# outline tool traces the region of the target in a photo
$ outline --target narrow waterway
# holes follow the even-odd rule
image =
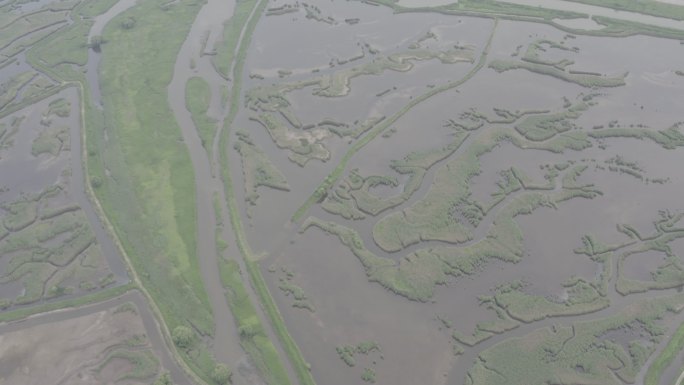
[[[633,22],[636,22],[654,26],[684,30],[684,21],[680,21],[661,17],[646,15],[634,12],[624,11],[620,11],[609,8],[578,3],[570,1],[556,0],[499,0],[501,1],[516,4],[558,10],[585,13],[591,16],[600,16]]]
[[[86,76],[90,88],[91,100],[97,107],[102,108],[102,102],[98,71],[101,58],[101,54],[92,49],[88,49],[88,59],[86,71]],[[137,0],[119,0],[116,4],[111,7],[108,11],[94,18],[94,23],[89,32],[88,37],[88,43],[95,36],[101,36],[103,29],[112,19],[136,4]]]
[[[12,201],[18,199],[24,194],[35,194],[58,182],[62,172],[68,172],[69,176],[66,191],[68,202],[77,204],[83,211],[105,259],[110,272],[114,275],[113,285],[120,285],[130,282],[128,272],[121,255],[110,234],[103,224],[86,192],[86,177],[83,165],[84,148],[82,142],[82,125],[79,112],[80,101],[77,89],[72,87],[64,90],[55,95],[16,112],[13,116],[24,116],[25,120],[21,124],[18,135],[13,139],[17,142],[6,153],[1,165],[2,183],[8,188],[2,195],[0,203]],[[31,146],[44,115],[43,114],[48,108],[49,103],[60,98],[67,100],[71,107],[70,116],[58,119],[53,125],[63,125],[69,127],[69,142],[67,155],[50,161],[31,154]],[[77,289],[74,293],[59,297],[58,300],[77,297],[85,293]],[[13,291],[4,285],[3,295]],[[35,303],[17,306],[17,308],[34,306]],[[15,287],[18,291],[21,286],[17,280]],[[49,300],[40,299],[40,302],[49,302],[57,299]]]
[[[190,66],[191,60],[197,61],[202,45],[201,41],[205,34],[221,30],[222,22],[231,17],[234,1],[229,4],[219,0],[210,0],[200,11],[176,59],[173,78],[168,88],[169,103],[182,130],[183,139],[189,150],[194,169],[196,185],[197,223],[198,229],[197,240],[198,248],[197,253],[204,282],[211,303],[215,325],[214,352],[217,360],[232,365],[240,360],[244,354],[240,346],[238,333],[227,303],[219,274],[215,234],[217,224],[212,203],[214,192],[218,190],[216,182],[212,177],[207,154],[203,147],[197,131],[185,104],[185,87],[189,78],[198,75]]]
[[[85,155],[85,147],[82,141],[83,122],[80,121],[80,115],[75,111],[71,114],[75,122],[70,125],[71,163],[72,175],[70,179],[70,186],[69,191],[73,198],[83,210],[92,228],[102,252],[106,259],[111,272],[115,275],[117,284],[123,284],[130,281],[122,256],[118,248],[113,241],[112,236],[107,230],[105,226],[95,210],[91,201],[86,193],[86,179],[85,170],[83,164],[83,159]],[[75,88],[64,91],[70,101],[72,106],[80,106],[77,92]]]
[[[235,260],[240,266],[250,299],[255,306],[269,338],[274,344],[291,378],[294,378],[294,372],[268,319],[259,305],[259,298],[248,281],[246,270],[230,220],[223,183],[219,176],[219,140],[228,109],[221,102],[222,87],[232,87],[231,81],[220,76],[211,63],[211,56],[203,52],[213,47],[213,42],[221,39],[224,21],[230,18],[234,3],[230,5],[231,12],[226,12],[226,3],[219,0],[210,0],[200,12],[176,59],[173,78],[168,89],[169,103],[181,128],[184,141],[188,148],[195,173],[198,233],[198,252],[203,279],[212,305],[215,323],[214,353],[219,361],[225,362],[234,369],[233,384],[263,384],[249,358],[241,348],[238,331],[228,305],[218,271],[218,259],[225,257]],[[185,104],[185,89],[187,80],[194,76],[200,76],[210,84],[211,100],[208,115],[217,121],[217,128],[213,143],[208,143],[206,148],[202,145],[199,135]],[[228,243],[228,248],[219,256],[216,246],[216,235]],[[222,218],[217,218],[213,204],[216,196],[221,210]],[[244,36],[244,29],[240,35],[240,42]],[[207,39],[205,49],[202,39]],[[207,148],[213,149],[210,154]]]

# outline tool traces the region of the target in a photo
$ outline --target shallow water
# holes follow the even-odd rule
[[[316,307],[316,313],[290,307],[292,301],[277,290],[277,274],[264,272],[289,328],[313,368],[314,376],[332,381],[354,381],[354,370],[348,370],[333,348],[370,334],[392,348],[397,364],[388,360],[377,366],[378,378],[389,383],[412,384],[416,373],[437,383],[460,383],[479,351],[509,337],[523,335],[539,327],[614,314],[637,298],[650,298],[664,293],[660,292],[623,297],[610,293],[612,307],[586,316],[561,317],[525,325],[467,350],[466,355],[455,360],[451,355],[448,334],[441,330],[436,315],[450,319],[462,332],[470,333],[479,321],[493,320],[496,315],[480,306],[475,297],[492,293],[492,287],[522,278],[531,284],[526,292],[559,298],[567,294],[561,284],[574,276],[591,282],[601,270],[602,265],[572,251],[582,245],[582,236],[590,234],[606,243],[626,242],[626,237],[615,229],[618,223],[630,224],[646,235],[654,231],[652,223],[662,208],[681,209],[676,192],[684,188],[675,167],[682,162],[682,150],[667,151],[647,140],[615,139],[606,140],[607,149],[599,149],[597,141],[589,151],[554,154],[547,151],[521,150],[507,143],[482,157],[482,173],[474,178],[471,185],[474,198],[488,200],[500,170],[516,165],[536,181],[544,180],[539,165],[572,160],[589,164],[589,170],[577,181],[595,184],[604,194],[593,199],[575,199],[516,218],[524,236],[525,255],[519,264],[491,262],[475,276],[458,279],[437,287],[433,303],[417,304],[395,296],[375,283],[368,283],[360,262],[333,237],[314,228],[299,236],[295,225],[284,225],[293,211],[323,177],[345,145],[341,142],[328,163],[313,161],[303,168],[290,164],[284,152],[277,149],[264,129],[247,121],[244,115],[239,121],[251,130],[252,136],[287,177],[293,189],[290,193],[263,190],[258,206],[253,209],[248,232],[251,242],[268,251],[262,266],[286,266],[295,273],[295,283],[303,288]],[[545,25],[501,21],[488,58],[509,60],[519,44],[524,49],[537,39],[551,39],[579,49],[577,53],[550,49],[543,58],[575,60],[572,69],[616,75],[629,71],[626,87],[598,90],[597,103],[574,122],[587,130],[618,117],[625,124],[645,123],[659,129],[669,127],[679,119],[679,110],[674,104],[684,83],[671,72],[681,49],[676,41],[638,37],[620,39],[583,37],[567,38],[566,33]],[[411,151],[434,148],[446,143],[450,135],[442,122],[472,108],[492,116],[494,107],[512,110],[560,110],[566,97],[572,102],[595,90],[519,69],[498,74],[486,67],[456,91],[445,92],[415,107],[393,125],[398,131],[389,138],[378,137],[357,153],[346,169],[360,168],[362,175],[394,175],[388,163]],[[374,103],[374,93],[397,81],[398,87],[379,100],[392,99],[392,93],[419,94],[410,87],[429,77],[437,66],[425,64],[425,75],[420,74],[421,66],[406,74],[388,72],[379,77],[352,79],[350,101],[316,98],[306,89],[290,93],[290,100],[303,122],[315,122],[325,117],[353,120],[375,108],[381,112],[398,108],[408,100],[395,95],[396,105]],[[265,63],[279,63],[274,68],[308,68],[325,65],[331,57],[352,55],[357,46],[350,42],[342,54],[315,47],[305,54],[283,55],[298,39],[289,39],[299,23],[307,23],[310,30],[320,31],[326,43],[336,47],[334,31],[348,26],[327,27],[293,14],[269,17],[267,26],[258,26],[250,59],[254,68],[266,68]],[[389,256],[378,249],[370,236],[373,225],[387,213],[359,221],[346,221],[313,206],[307,214],[341,223],[358,230],[370,252],[397,260],[418,249],[440,244],[426,241]],[[647,178],[672,178],[666,185],[648,184],[627,175],[596,169],[618,154],[639,164]],[[421,367],[409,365],[405,345],[403,322],[411,323],[425,335],[411,347],[418,352],[434,338],[443,340],[439,347],[420,354],[427,358]],[[460,32],[459,39],[482,45],[488,20],[457,18],[480,27]],[[407,202],[391,211],[408,207],[425,196],[440,164],[428,173],[422,186]],[[277,47],[268,46],[269,40],[263,35],[271,24],[283,32]],[[629,271],[642,278],[649,265],[630,261]],[[485,235],[494,215],[490,215],[476,231],[476,240]],[[384,195],[400,193],[402,186],[377,190]],[[403,320],[390,328],[382,322],[386,317]],[[286,79],[247,80],[251,86]],[[376,7],[368,7],[370,16],[385,17]],[[239,158],[234,158],[233,175],[240,175]],[[399,45],[408,43],[406,35],[396,35]],[[448,28],[446,23],[430,27],[438,32]],[[381,25],[366,18],[358,24]],[[396,47],[397,43],[385,41],[383,47]],[[383,303],[380,315],[376,303]],[[266,239],[262,234],[277,234]],[[410,18],[410,13],[396,16]]]
[[[602,16],[663,27],[684,30],[684,21],[680,21],[676,20],[642,14],[634,12],[623,11],[619,11],[608,8],[558,0],[501,0],[506,2],[523,5],[548,8],[551,9],[578,12],[586,13],[593,16]]]
[[[515,219],[524,235],[524,257],[517,265],[491,261],[477,275],[456,279],[436,288],[434,302],[413,303],[369,281],[358,259],[334,237],[314,228],[300,234],[289,218],[350,149],[349,140],[333,137],[326,142],[332,158],[326,162],[312,160],[303,168],[289,161],[287,151],[278,149],[264,128],[249,119],[249,111],[240,111],[231,130],[244,129],[290,182],[290,193],[260,187],[258,206],[246,208],[240,157],[230,148],[229,161],[236,196],[251,247],[263,260],[264,275],[286,323],[319,383],[335,385],[359,382],[363,367],[375,368],[380,384],[459,384],[479,352],[506,338],[523,335],[539,327],[614,314],[636,298],[652,298],[662,292],[624,297],[609,293],[612,307],[588,316],[558,318],[525,325],[471,348],[458,360],[453,356],[449,329],[445,330],[437,316],[453,321],[455,329],[469,334],[479,322],[494,319],[494,313],[482,307],[476,296],[491,295],[495,286],[522,278],[531,284],[527,292],[559,298],[567,294],[561,284],[573,276],[594,280],[602,265],[573,252],[587,233],[606,243],[622,243],[626,237],[617,231],[616,224],[630,224],[646,235],[653,231],[652,223],[661,209],[682,210],[678,192],[684,191],[684,179],[677,170],[682,161],[682,150],[668,151],[646,140],[610,139],[604,151],[595,141],[591,150],[561,154],[521,149],[505,143],[481,157],[482,171],[471,183],[472,197],[484,201],[489,200],[500,170],[516,166],[538,182],[542,179],[541,164],[586,160],[591,168],[578,181],[594,184],[605,194],[592,200],[576,199],[559,204],[558,209],[543,208]],[[303,10],[281,16],[264,16],[254,33],[243,80],[243,91],[259,85],[304,79],[369,62],[370,56],[331,68],[328,63],[356,56],[365,42],[387,54],[403,51],[430,30],[438,36],[437,41],[427,40],[423,45],[440,50],[456,44],[474,44],[477,58],[491,29],[492,20],[423,13],[394,15],[389,9],[360,3],[320,1],[321,14],[335,18],[333,25],[306,18]],[[619,119],[621,124],[645,124],[655,129],[664,129],[682,119],[680,103],[684,80],[672,72],[684,49],[676,41],[639,37],[623,38],[566,37],[567,33],[545,25],[500,20],[488,59],[520,60],[510,55],[538,39],[549,39],[580,48],[578,53],[552,50],[541,54],[545,59],[574,59],[571,69],[618,75],[628,72],[626,87],[598,90],[597,104],[574,123],[585,129]],[[492,116],[492,108],[559,110],[565,97],[572,101],[593,90],[520,69],[499,74],[486,67],[456,90],[446,91],[412,108],[393,125],[394,135],[374,139],[353,157],[342,176],[357,167],[363,175],[395,175],[388,164],[413,151],[439,148],[453,139],[444,122],[471,108]],[[202,38],[209,32],[208,48],[219,38],[226,4],[211,0],[200,13],[178,57],[169,97],[191,155],[197,181],[200,267],[212,302],[217,329],[214,351],[218,359],[240,368],[245,361],[217,274],[212,197],[223,188],[216,174],[216,155],[210,158],[200,144],[185,105],[183,89],[188,76],[201,75],[210,81],[212,96],[210,115],[222,122],[226,112],[220,101],[221,87],[233,84],[215,74],[208,57],[199,55]],[[376,115],[390,116],[430,88],[463,77],[474,64],[444,65],[434,60],[417,63],[410,72],[385,71],[382,75],[352,78],[349,96],[325,99],[311,94],[311,87],[291,92],[288,97],[304,125],[330,117],[349,123]],[[11,187],[0,199],[14,200],[22,189],[37,191],[55,181],[68,160],[47,163],[23,156],[30,147],[32,132],[22,129],[14,149],[0,164],[13,164],[0,183]],[[306,214],[337,221],[359,231],[369,251],[398,261],[418,249],[444,244],[436,241],[421,243],[392,254],[382,252],[371,237],[374,224],[390,212],[407,208],[426,196],[438,170],[461,153],[461,149],[448,160],[440,162],[428,172],[420,189],[405,203],[380,215],[355,222],[333,217],[316,205]],[[85,209],[108,259],[122,282],[126,280],[122,262],[83,192],[80,157],[71,156],[72,188]],[[316,308],[314,313],[291,307],[292,301],[277,288],[279,274],[265,270],[271,263],[294,271],[294,283],[301,286]],[[629,176],[595,169],[618,154],[639,163],[648,178],[672,178],[666,185],[646,184]],[[380,342],[384,358],[358,358],[358,366],[350,369],[339,358],[334,347],[370,340]],[[629,257],[623,270],[627,277],[645,280],[656,266],[656,258]],[[135,0],[123,0],[97,19],[89,35],[97,35],[113,17],[135,4]],[[90,51],[87,74],[94,102],[101,103],[97,72],[100,55]],[[475,239],[485,237],[500,207],[495,208],[474,232]],[[229,225],[222,231],[230,245],[227,255],[239,256]],[[72,156],[81,146],[78,124],[72,124]],[[568,27],[596,28],[589,19],[563,21]],[[592,13],[630,19],[632,14],[592,8]],[[382,196],[398,194],[404,186],[372,190]],[[25,112],[34,123],[42,111],[35,106]],[[3,68],[0,77],[24,67],[24,63]],[[281,79],[276,76],[279,69],[293,70],[294,74]],[[673,242],[673,251],[684,254],[682,241]],[[265,80],[249,79],[249,72],[265,74]],[[78,107],[74,89],[64,93]],[[28,177],[21,167],[41,170]],[[473,138],[491,129],[488,125],[472,134]],[[238,369],[236,383],[248,383]],[[189,68],[190,57],[196,59],[196,69]],[[359,17],[355,25],[344,20]],[[676,376],[671,367],[665,376]]]
[[[0,195],[0,203],[7,203],[17,200],[24,194],[33,195],[63,180],[63,172],[69,173],[68,182],[64,203],[77,203],[83,211],[96,238],[110,271],[115,275],[115,284],[123,284],[129,281],[128,274],[120,253],[101,221],[85,191],[84,171],[82,165],[80,121],[78,94],[74,88],[70,88],[11,115],[3,120],[9,127],[12,117],[25,116],[14,139],[14,144],[0,161],[0,170],[2,174],[1,184],[9,189]],[[69,118],[52,117],[51,127],[69,126],[69,150],[64,150],[56,157],[45,155],[36,157],[31,154],[32,142],[45,127],[40,123],[50,102],[61,98],[67,99],[71,106]],[[71,297],[85,294],[81,291]],[[6,294],[4,286],[2,292]],[[8,293],[14,290],[8,289]]]

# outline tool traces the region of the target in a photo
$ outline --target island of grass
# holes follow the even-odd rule
[[[549,49],[575,52],[579,49],[574,48],[570,48],[560,43],[549,40],[541,40],[533,41],[528,47],[520,61],[506,60],[494,60],[488,65],[498,73],[516,69],[524,69],[536,73],[551,76],[568,82],[577,84],[587,88],[616,87],[625,85],[624,79],[627,74],[611,77],[598,73],[584,70],[568,69],[568,67],[573,65],[575,62],[567,58],[555,61],[542,58],[539,52],[544,52]]]
[[[202,145],[208,153],[210,160],[212,157],[212,145],[217,126],[217,121],[207,115],[211,98],[211,92],[209,84],[204,78],[195,76],[188,79],[185,91],[185,99],[186,107],[191,114],[192,120],[199,134]]]
[[[382,218],[374,227],[373,234],[376,243],[386,252],[395,252],[420,241],[433,240],[455,243],[462,243],[471,239],[471,231],[466,225],[467,221],[458,221],[459,214],[469,218],[473,203],[469,202],[470,196],[469,182],[480,170],[479,157],[493,150],[501,141],[509,141],[521,149],[532,148],[558,153],[566,151],[580,151],[592,146],[590,139],[629,138],[651,139],[665,148],[675,148],[684,145],[683,137],[677,125],[661,132],[647,128],[606,128],[591,130],[575,128],[571,121],[578,118],[587,107],[583,98],[579,105],[572,105],[564,112],[557,114],[526,115],[525,119],[516,125],[516,130],[494,127],[481,133],[478,137],[466,150],[437,170],[434,182],[426,195],[411,206]],[[519,181],[523,185],[531,187],[529,182]]]
[[[393,187],[397,187],[398,183],[396,178],[385,176],[372,176],[364,177],[360,175],[358,170],[352,170],[347,177],[330,192],[322,204],[322,208],[331,213],[340,215],[347,219],[363,219],[368,214],[376,216],[382,212],[397,206],[409,199],[420,187],[428,170],[441,161],[447,158],[459,149],[469,134],[462,130],[457,130],[454,134],[454,141],[448,145],[435,150],[410,153],[402,159],[391,162],[390,168],[401,175],[409,175],[409,180],[404,184],[402,193],[387,198],[374,195],[371,190],[375,187],[382,185]]]
[[[200,341],[190,349],[179,350],[180,354],[190,368],[207,383],[214,384],[211,375],[217,365],[207,345],[214,333],[211,309],[200,273],[196,253],[195,195],[193,170],[185,145],[178,140],[181,132],[168,106],[166,88],[171,79],[176,54],[203,2],[184,4],[153,0],[137,4],[114,18],[104,29],[100,68],[100,82],[105,110],[101,113],[88,99],[88,87],[81,87],[84,109],[89,177],[100,181],[94,192],[113,227],[138,277],[160,311],[167,331],[181,326],[190,328]],[[72,81],[84,82],[83,76],[60,66],[52,70]],[[133,29],[125,22],[132,19],[136,21]]]
[[[357,77],[371,75],[380,75],[387,70],[407,72],[414,68],[414,62],[438,59],[442,64],[473,63],[473,49],[469,47],[459,47],[442,51],[423,49],[408,50],[384,56],[375,56],[372,61],[349,68],[337,70],[328,75],[320,76],[302,80],[256,87],[247,92],[246,107],[254,112],[250,119],[260,123],[268,132],[279,148],[288,150],[290,160],[302,167],[312,159],[326,161],[331,157],[326,145],[326,139],[335,134],[341,137],[350,136],[356,138],[372,128],[377,127],[384,117],[369,117],[351,129],[344,123],[327,120],[320,122],[314,127],[302,127],[300,120],[291,110],[287,94],[295,90],[311,87],[316,87],[311,91],[314,95],[325,97],[343,97],[348,95],[351,90],[351,80]],[[277,115],[283,116],[285,122],[281,121]]]
[[[641,368],[655,349],[655,345],[661,340],[666,330],[662,324],[662,319],[682,310],[684,298],[679,295],[653,300],[641,301],[631,305],[616,315],[598,320],[578,322],[571,325],[542,328],[524,336],[510,339],[493,346],[482,352],[474,366],[468,371],[466,383],[473,385],[485,384],[490,385],[504,384],[511,385],[549,382],[618,385],[625,383],[633,383]]]
[[[259,197],[257,189],[260,187],[268,187],[276,190],[289,191],[290,187],[285,177],[275,166],[269,159],[267,155],[252,141],[248,133],[239,130],[236,134],[238,139],[233,146],[241,156],[245,191],[245,199],[251,206],[255,206]]]

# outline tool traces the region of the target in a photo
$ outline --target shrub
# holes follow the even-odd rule
[[[103,182],[102,178],[98,176],[95,176],[91,178],[91,186],[96,189],[102,186]]]
[[[221,364],[217,364],[214,368],[213,373],[212,371],[211,377],[213,381],[220,385],[225,385],[229,383],[231,378],[232,373],[230,371],[225,365]]]
[[[173,329],[172,336],[173,341],[178,347],[183,349],[187,348],[192,344],[194,337],[194,332],[189,328],[185,326],[178,326]]]

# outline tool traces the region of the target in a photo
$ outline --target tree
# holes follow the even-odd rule
[[[102,178],[99,177],[99,176],[95,176],[91,178],[91,186],[96,189],[102,186],[103,183]]]
[[[189,347],[192,343],[194,338],[194,332],[189,328],[185,326],[178,326],[172,330],[172,338],[177,347],[184,349]]]
[[[211,375],[212,380],[219,385],[226,385],[230,382],[232,374],[230,370],[225,365],[221,364],[216,364],[213,371]]]
[[[152,385],[173,385],[173,383],[168,372],[165,372],[158,378],[157,379]]]
[[[128,17],[121,21],[121,27],[124,29],[131,29],[135,26],[136,22],[136,20],[132,17]]]
[[[90,42],[88,46],[96,52],[100,52],[101,50],[101,45],[105,42],[102,37],[103,36],[97,35],[91,37]]]

